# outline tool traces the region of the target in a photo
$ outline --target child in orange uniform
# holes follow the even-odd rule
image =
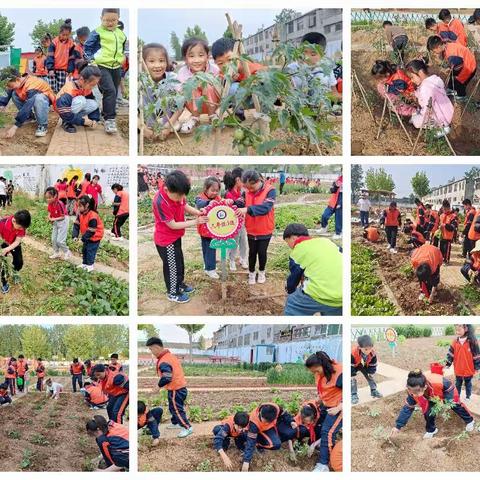
[[[13,403],[11,398],[8,394],[8,385],[7,383],[4,383],[0,384],[0,406],[9,404]]]
[[[372,225],[365,228],[364,229],[363,234],[363,238],[364,238],[370,242],[375,243],[379,241],[380,237],[379,233],[378,228]]]
[[[470,252],[468,258],[462,267],[461,272],[467,281],[480,287],[480,240],[476,240],[475,246]]]
[[[42,362],[42,358],[38,358],[37,361],[37,365],[35,370],[37,377],[36,390],[39,391],[43,391],[43,383],[45,376],[45,367]]]
[[[40,78],[43,80],[47,79],[48,72],[45,66],[46,56],[43,51],[42,47],[37,47],[35,50],[35,55],[32,61],[32,72],[35,76]]]
[[[10,391],[11,396],[16,396],[16,389],[17,363],[15,357],[11,357],[8,361],[6,368],[5,375],[5,379],[7,384]]]
[[[439,248],[429,244],[425,244],[413,251],[411,258],[411,263],[420,284],[421,294],[420,292],[419,300],[426,299],[430,304],[433,300],[440,281],[440,270],[443,260],[442,254]]]
[[[397,239],[398,229],[402,222],[401,217],[401,211],[397,208],[397,204],[394,200],[389,204],[389,208],[384,210],[380,219],[380,224],[385,225],[385,231],[387,239],[388,245],[387,247],[391,253],[397,253],[396,247],[396,243]]]
[[[29,369],[29,367],[28,363],[23,354],[18,355],[17,366],[17,384],[19,392],[23,392],[25,388],[25,378],[27,373]]]
[[[84,383],[84,387],[79,390],[83,395],[86,403],[92,410],[96,410],[107,407],[109,397],[102,390],[102,386],[94,382],[90,382],[88,381]]]
[[[123,371],[123,367],[121,363],[119,361],[119,356],[117,353],[113,353],[112,355],[111,353],[110,360],[109,369],[114,372],[119,372]]]
[[[479,345],[475,333],[475,327],[470,324],[455,324],[455,333],[457,337],[452,343],[449,348],[446,359],[446,367],[454,366],[455,380],[455,385],[460,397],[463,383],[465,384],[466,398],[469,401],[472,393],[472,379],[475,374],[480,368],[480,354]]]
[[[83,376],[86,373],[84,365],[78,358],[74,358],[70,366],[70,373],[72,377],[72,388],[74,393],[77,391],[76,387],[78,382],[79,389],[83,389]]]
[[[468,42],[467,37],[464,26],[461,20],[457,18],[453,18],[449,10],[447,9],[441,9],[438,16],[444,27],[446,27],[448,31],[453,33],[456,37],[456,42],[466,47]]]
[[[122,239],[121,228],[129,218],[129,194],[122,185],[116,183],[111,186],[111,188],[115,196],[112,204],[113,210],[114,219],[112,228],[111,232],[115,239]]]
[[[152,446],[156,446],[159,445],[160,439],[160,434],[159,427],[161,423],[161,419],[163,414],[163,410],[160,406],[149,410],[146,405],[143,401],[138,401],[137,413],[138,415],[137,429],[141,429],[147,427],[148,432],[152,435]]]

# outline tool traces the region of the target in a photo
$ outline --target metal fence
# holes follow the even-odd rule
[[[352,24],[359,23],[381,23],[388,20],[395,24],[405,25],[414,24],[424,24],[427,18],[434,18],[438,15],[431,13],[405,12],[383,11],[366,9],[362,11],[351,11],[351,20]],[[468,22],[469,15],[458,15],[452,14],[452,17],[460,19],[464,24]]]

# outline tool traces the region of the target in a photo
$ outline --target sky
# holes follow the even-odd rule
[[[9,22],[15,23],[15,33],[14,46],[23,50],[21,51],[33,51],[33,47],[31,39],[29,35],[37,21],[41,19],[45,22],[51,21],[55,19],[61,19],[72,18],[73,31],[82,26],[87,26],[92,30],[100,25],[100,19],[101,9],[67,9],[63,8],[53,9],[5,9],[1,8],[0,14],[7,17]],[[125,32],[128,37],[129,25],[128,13],[125,9],[121,15],[121,19],[125,25]],[[24,14],[28,11],[28,15]]]
[[[411,178],[419,171],[425,171],[430,181],[430,189],[445,184],[452,178],[459,179],[464,176],[464,172],[470,170],[474,165],[393,165],[378,164],[374,165],[362,165],[364,173],[370,168],[377,169],[381,167],[385,169],[392,177],[395,183],[395,187],[394,191],[398,197],[407,197],[412,193],[411,182]]]
[[[173,324],[163,325],[156,324],[155,326],[159,333],[160,339],[171,342],[188,342],[188,335],[185,330]],[[209,323],[198,333],[194,336],[197,340],[200,335],[202,335],[206,338],[210,338],[213,336],[213,332],[220,328],[221,324],[219,323]],[[145,339],[144,335],[140,334],[140,339]]]
[[[161,43],[172,53],[170,45],[170,33],[175,30],[182,43],[184,34],[187,28],[198,24],[206,34],[210,44],[222,36],[228,26],[225,15],[226,10],[220,9],[168,9],[162,10],[140,9],[138,14],[139,22],[138,34],[140,38],[147,43],[152,42]],[[243,38],[255,33],[263,26],[265,28],[272,25],[275,17],[282,9],[255,9],[249,10],[227,9],[232,19],[243,25]]]

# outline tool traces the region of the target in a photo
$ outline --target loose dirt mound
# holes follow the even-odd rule
[[[403,392],[377,401],[369,405],[355,407],[352,411],[352,470],[361,472],[384,471],[475,471],[480,450],[479,435],[477,431],[470,434],[458,436],[464,432],[465,424],[457,415],[452,412],[451,418],[445,422],[440,418],[436,419],[439,432],[434,439],[426,440],[422,439],[425,429],[425,421],[422,414],[416,410],[405,429],[391,443],[386,440],[386,436],[394,425],[399,412],[405,401],[406,393]]]

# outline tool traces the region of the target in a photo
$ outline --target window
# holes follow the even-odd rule
[[[287,24],[288,32],[290,34],[294,32],[294,26],[293,21],[292,21]]]
[[[255,53],[258,53],[259,49],[257,45],[255,48]]]
[[[316,25],[316,15],[310,15],[308,18],[308,27],[310,28],[314,28]]]
[[[328,335],[339,335],[340,331],[340,325],[338,324],[331,324],[329,325],[328,326]]]
[[[339,22],[335,24],[335,31],[342,31],[342,22]]]
[[[244,345],[247,346],[250,344],[250,334],[246,334],[244,337]]]
[[[243,344],[243,337],[241,336],[238,337],[238,343],[237,341],[238,347],[241,347]]]
[[[274,351],[274,347],[267,347],[266,350],[266,354],[269,355],[273,355]]]
[[[315,328],[314,335],[318,335],[325,336],[327,332],[328,325],[316,325]]]
[[[268,328],[267,329],[267,339],[270,338],[271,338],[272,330],[272,328],[270,327]]]
[[[324,31],[326,35],[327,34],[331,33],[331,25],[328,25],[324,27]]]
[[[263,41],[263,32],[260,32],[259,35],[259,41]]]
[[[297,21],[297,31],[299,31],[303,30],[303,19]]]
[[[253,341],[257,341],[259,337],[259,332],[254,332],[253,335]]]

